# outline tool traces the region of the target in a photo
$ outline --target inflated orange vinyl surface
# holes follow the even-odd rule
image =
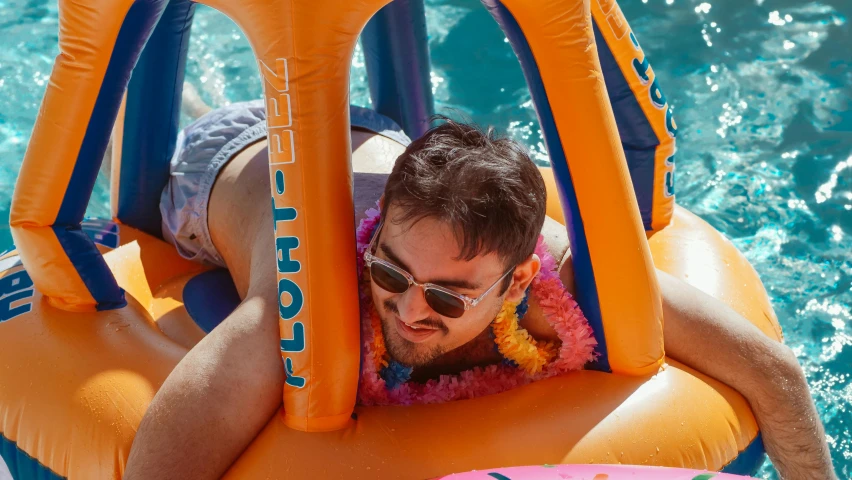
[[[643,377],[585,371],[525,386],[502,394],[465,401],[414,407],[356,407],[357,418],[340,431],[306,434],[286,427],[280,415],[274,418],[235,465],[228,478],[371,478],[378,475],[399,478],[421,478],[476,468],[543,463],[590,462],[660,465],[720,469],[757,436],[757,427],[746,401],[730,388],[669,360],[660,372]],[[73,479],[119,478],[144,409],[171,370],[201,334],[182,306],[182,285],[205,268],[178,257],[172,246],[126,226],[121,226],[122,246],[104,255],[131,303],[127,308],[88,314],[72,313],[50,306],[36,290],[30,299],[33,311],[0,324],[0,393],[0,433],[57,473]],[[779,329],[758,277],[730,242],[688,211],[678,208],[671,226],[651,238],[651,249],[659,266],[726,302],[767,333],[777,338]],[[0,274],[0,280],[22,270],[17,267]]]

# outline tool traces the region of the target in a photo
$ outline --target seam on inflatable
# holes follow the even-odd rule
[[[110,216],[113,221],[118,221],[118,205],[121,192],[120,183],[124,137],[127,90],[122,97],[118,112],[112,130],[113,143],[111,148],[109,162],[110,177],[109,180],[109,200]]]
[[[189,18],[193,16],[194,9],[191,5],[186,11],[182,25],[182,32],[179,40],[176,44],[182,45],[185,37],[189,31],[187,24]],[[173,117],[175,108],[176,100],[180,96],[176,95],[172,95],[171,104],[169,110],[170,114],[170,118]],[[178,133],[170,128],[168,137],[172,137],[172,133],[176,137]],[[174,126],[177,131],[180,131],[179,123]],[[177,60],[180,64],[180,55],[178,55]],[[181,93],[183,88],[181,84]]]
[[[314,386],[316,382],[313,376],[315,345],[315,328],[310,328],[307,332],[306,344],[309,349],[308,373],[306,385],[308,389],[307,396],[307,403],[308,407],[303,418],[305,431],[311,431],[310,419],[311,419],[310,411],[313,401]],[[298,80],[300,76],[300,66],[296,60],[298,56],[297,51],[295,20],[295,2],[289,2],[290,10],[292,56],[293,60],[292,65],[294,79]],[[298,152],[303,152],[301,125],[300,124],[294,133],[294,150],[292,154],[295,161]],[[292,82],[293,88],[291,94],[294,98],[299,116],[302,114],[300,90],[297,82]],[[310,242],[308,238],[307,215],[305,214],[303,222],[305,223],[304,238],[305,260],[310,259]],[[305,174],[304,167],[300,161],[299,171],[302,188],[302,194],[304,197]],[[309,312],[313,317],[315,297],[314,292],[309,290]],[[311,280],[311,268],[305,268],[306,284],[310,290]],[[290,119],[295,126],[297,118]],[[265,102],[266,109],[269,103]],[[302,203],[304,211],[305,202]]]

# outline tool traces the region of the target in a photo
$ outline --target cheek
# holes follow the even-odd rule
[[[463,344],[475,339],[487,329],[499,311],[492,308],[481,308],[487,305],[481,305],[478,307],[468,311],[461,318],[450,321],[444,323],[450,325],[450,336],[453,337],[454,343]]]
[[[381,312],[382,310],[380,307],[383,305],[384,301],[390,298],[395,295],[387,291],[378,287],[372,282],[370,282],[371,292],[373,302],[375,307]]]

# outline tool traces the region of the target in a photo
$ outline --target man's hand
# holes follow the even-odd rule
[[[750,403],[763,437],[765,448],[782,479],[803,479],[823,480],[836,479],[821,422],[810,395],[804,375],[792,351],[784,345],[765,336],[759,329],[721,302],[693,287],[663,272],[658,275],[663,300],[664,316],[664,340],[667,355],[728,385],[740,392]]]

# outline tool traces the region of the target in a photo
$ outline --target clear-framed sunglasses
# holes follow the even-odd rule
[[[426,302],[436,313],[449,318],[460,318],[466,311],[475,307],[507,276],[515,270],[514,266],[507,271],[484,292],[476,298],[472,298],[436,284],[430,283],[418,283],[411,274],[394,264],[377,257],[373,253],[375,245],[383,226],[382,221],[377,228],[364,254],[365,265],[370,269],[371,279],[381,288],[391,293],[398,294],[404,293],[413,285],[423,289]]]

